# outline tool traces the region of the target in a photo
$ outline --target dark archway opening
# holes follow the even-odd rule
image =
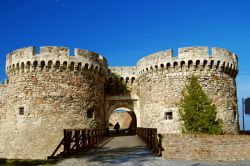
[[[117,122],[121,125],[120,126],[119,136],[126,135],[132,135],[136,134],[136,130],[137,124],[136,116],[134,112],[134,111],[131,110],[126,108],[116,108],[111,114],[109,118],[109,127],[110,133],[111,133],[116,136],[114,127]]]

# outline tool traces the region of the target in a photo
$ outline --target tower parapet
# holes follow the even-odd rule
[[[8,54],[7,57],[6,68],[7,74],[23,72],[36,71],[42,71],[46,69],[46,71],[56,71],[71,70],[76,72],[80,72],[81,70],[88,69],[102,74],[107,75],[108,71],[107,66],[108,65],[106,59],[102,56],[94,52],[86,51],[88,50],[83,50],[76,48],[74,57],[69,55],[70,50],[65,47],[56,47],[46,46],[40,48],[40,54],[37,53],[35,47],[31,46],[31,47],[22,48],[14,51]]]
[[[209,55],[208,47],[187,47],[183,48],[178,48],[178,57],[173,57],[173,51],[171,50],[161,51],[150,55],[139,60],[137,64],[137,71],[141,77],[144,74],[153,70],[153,71],[161,69],[167,69],[171,72],[182,73],[190,71],[192,72],[197,70],[201,71],[218,70],[223,71],[232,76],[232,77],[236,77],[238,70],[238,64],[237,55],[225,49],[221,48],[212,48],[212,55]]]

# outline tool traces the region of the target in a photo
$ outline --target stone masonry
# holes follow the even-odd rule
[[[187,134],[162,134],[162,146],[164,147],[164,151],[162,153],[163,157],[170,159],[175,159],[196,160],[203,160],[226,161],[250,160],[250,141],[249,135],[203,135],[195,134],[197,135]]]
[[[108,67],[108,63],[104,57],[96,53],[84,50],[75,49],[75,56],[69,56],[69,49],[64,47],[41,47],[38,54],[33,46],[16,50],[7,55],[6,70],[8,77],[8,81],[0,85],[0,158],[37,159],[44,159],[51,154],[61,140],[63,136],[62,130],[68,128],[72,129],[79,128],[95,128],[108,127],[110,114],[116,109],[121,108],[127,108],[135,114],[136,123],[138,127],[152,127],[157,128],[159,133],[180,133],[180,123],[178,112],[178,104],[182,96],[181,93],[187,83],[192,75],[198,76],[200,83],[205,91],[213,101],[217,107],[217,117],[223,119],[223,128],[225,133],[236,134],[239,128],[238,123],[236,88],[236,83],[235,79],[238,72],[238,64],[237,56],[233,53],[224,49],[218,48],[212,48],[212,55],[208,55],[208,47],[188,47],[179,49],[178,57],[174,57],[172,50],[161,51],[143,58],[138,62],[136,66],[126,67]],[[119,94],[111,96],[107,93],[107,89],[111,73],[115,73],[121,76],[121,80],[123,81],[132,89],[130,94]]]

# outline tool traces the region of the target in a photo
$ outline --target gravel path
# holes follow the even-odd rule
[[[206,162],[196,161],[174,160],[168,160],[161,157],[156,157],[152,155],[150,151],[146,148],[144,143],[136,136],[123,136],[119,137],[115,137],[110,140],[104,145],[90,152],[70,158],[60,161],[55,165],[62,166],[97,166],[101,165],[108,166],[114,166],[118,165],[125,166],[132,166],[136,165],[141,166],[176,166],[174,165],[181,166],[209,166],[213,165],[224,166],[250,166],[250,161],[234,162],[230,163],[220,162]]]

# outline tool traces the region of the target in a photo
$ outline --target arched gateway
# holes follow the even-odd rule
[[[138,101],[138,97],[134,96],[129,96],[123,95],[125,96],[111,96],[107,97],[107,110],[106,117],[105,119],[107,123],[106,124],[110,123],[109,122],[110,117],[114,110],[121,109],[128,112],[132,119],[131,124],[131,129],[134,133],[137,126],[138,125],[140,125],[139,119],[140,115],[139,114]]]

